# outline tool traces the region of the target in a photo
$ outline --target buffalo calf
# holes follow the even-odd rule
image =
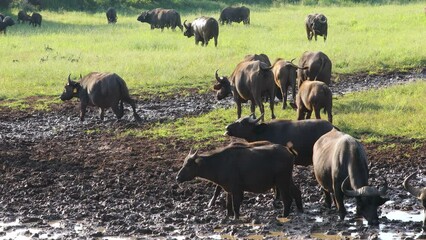
[[[227,193],[227,216],[234,216],[237,220],[241,214],[239,210],[243,199],[244,191],[259,193],[265,192],[272,188],[276,187],[280,192],[281,198],[284,204],[284,216],[286,217],[290,214],[292,202],[294,198],[299,211],[303,212],[301,193],[294,183],[292,176],[294,155],[290,152],[288,148],[278,144],[274,144],[258,146],[253,146],[242,144],[234,144],[205,155],[198,155],[197,152],[188,154],[176,178],[179,183],[192,180],[197,177],[208,180],[222,187]]]
[[[41,27],[42,18],[41,14],[37,13],[32,13],[29,23],[31,25],[34,27],[38,26]]]
[[[136,111],[135,101],[130,96],[126,83],[121,77],[114,73],[103,73],[93,72],[84,77],[80,76],[80,80],[77,82],[71,80],[69,75],[68,78],[68,82],[65,86],[65,88],[60,98],[62,101],[69,100],[75,97],[80,99],[80,120],[84,121],[87,106],[96,106],[100,108],[100,119],[103,120],[104,118],[105,109],[112,108],[113,111],[118,119],[121,119],[124,113],[123,101],[131,105],[133,111],[133,115],[137,121],[142,121]]]
[[[117,14],[115,9],[111,7],[107,9],[106,14],[107,20],[109,25],[110,24],[115,24],[117,21]]]
[[[327,112],[328,116],[328,121],[332,124],[332,94],[330,89],[324,82],[316,81],[304,81],[299,88],[296,98],[296,104],[297,108],[298,120],[310,119],[313,110],[314,111],[316,119],[321,119],[320,114],[320,110],[324,108],[324,113]]]

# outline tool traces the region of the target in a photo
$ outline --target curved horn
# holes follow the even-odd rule
[[[326,17],[322,15],[322,16],[319,17],[320,24],[321,23],[326,23],[327,22],[327,18]]]
[[[251,114],[250,117],[250,123],[256,124],[257,123],[263,118],[264,114],[263,112],[260,117],[256,119],[253,119],[254,114]]]
[[[411,194],[418,198],[420,197],[421,192],[420,188],[413,187],[413,186],[409,184],[409,180],[410,180],[415,176],[416,172],[413,173],[404,179],[403,185],[404,189],[408,191]]]
[[[290,63],[294,63],[292,62],[297,58],[293,58],[290,62]]]
[[[72,82],[71,77],[70,79],[71,74],[69,74],[68,78],[68,82],[71,83]]]
[[[221,80],[218,74],[218,68],[215,73],[215,77],[218,82],[219,82],[220,84]]]
[[[186,28],[189,28],[187,24],[186,25],[187,20],[185,20],[183,24]]]
[[[341,188],[342,192],[347,196],[351,197],[355,197],[360,196],[360,193],[355,190],[348,190],[344,189],[347,187],[345,187],[348,181],[349,177],[348,175],[343,182],[342,181]]]

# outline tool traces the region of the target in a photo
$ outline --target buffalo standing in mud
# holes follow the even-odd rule
[[[18,13],[18,17],[17,21],[18,23],[22,23],[29,22],[31,20],[31,16],[27,14],[24,10],[20,10]]]
[[[40,28],[41,26],[42,18],[41,14],[37,13],[32,13],[31,18],[29,22],[30,25],[34,25],[32,26],[35,27],[38,25]]]
[[[156,28],[160,28],[162,32],[163,31],[165,27],[170,28],[174,31],[176,27],[179,27],[182,32],[183,28],[181,21],[180,15],[176,10],[172,9],[167,9],[157,8],[152,10],[143,12],[138,16],[137,20],[141,22],[145,22],[150,24],[152,30]]]
[[[308,40],[311,41],[313,36],[315,39],[316,42],[317,40],[317,35],[325,37],[324,38],[324,42],[325,42],[327,38],[328,26],[327,19],[323,14],[319,14],[315,13],[317,14],[310,14],[306,17],[305,22],[305,26]]]
[[[232,93],[234,100],[237,105],[237,115],[240,119],[242,110],[241,104],[250,100],[251,104],[250,109],[252,114],[254,115],[256,105],[259,106],[263,121],[264,107],[262,100],[262,96],[267,96],[269,97],[271,113],[271,118],[275,119],[274,109],[275,85],[272,71],[271,70],[271,66],[259,61],[252,61],[246,62],[244,61],[239,63],[229,79],[226,77],[219,77],[216,70],[215,77],[218,83],[214,85],[214,89],[217,90],[217,99],[220,100],[226,97]]]
[[[296,97],[296,104],[297,108],[298,120],[310,119],[313,111],[314,111],[316,119],[321,119],[320,114],[320,110],[324,108],[324,113],[328,113],[328,121],[332,124],[332,93],[330,89],[324,82],[316,81],[305,81],[302,82]]]
[[[276,120],[266,123],[259,123],[261,118],[256,119],[251,116],[239,119],[226,127],[226,135],[244,139],[249,142],[264,141],[269,141],[273,143],[285,145],[286,147],[289,143],[298,154],[295,159],[295,164],[298,165],[307,166],[312,164],[313,147],[315,143],[320,137],[334,128],[334,127],[330,122],[323,120],[304,120],[300,121],[286,120]]]
[[[220,16],[219,21],[222,25],[226,23],[227,24],[231,24],[232,22],[236,22],[238,23],[243,22],[243,24],[250,24],[250,9],[244,6],[240,6],[242,7],[227,7],[222,10]]]
[[[273,65],[272,72],[273,70],[274,80],[276,85],[278,89],[277,89],[281,94],[281,98],[283,102],[282,109],[285,109],[287,105],[286,100],[287,102],[287,95],[288,89],[291,85],[292,90],[293,102],[295,102],[296,90],[296,82],[297,74],[296,70],[300,68],[293,64],[292,61],[288,61],[278,58]]]
[[[186,20],[184,21],[184,25],[185,29],[184,36],[190,37],[194,36],[196,46],[200,41],[202,46],[207,46],[210,39],[214,38],[215,47],[217,47],[219,32],[219,26],[217,21],[213,18],[209,17],[204,17],[204,16],[196,19],[191,23],[186,24]]]
[[[325,53],[319,51],[317,52],[313,52],[305,51],[302,55],[299,61],[299,68],[297,73],[298,75],[298,85],[300,86],[301,82],[308,80],[314,81],[317,80],[322,81],[330,87],[331,81],[331,77],[332,65],[331,61]]]
[[[109,25],[110,24],[115,24],[117,21],[117,14],[115,9],[111,7],[107,9],[106,14],[107,20]]]
[[[100,119],[103,120],[104,118],[105,109],[112,108],[112,111],[116,114],[117,119],[121,119],[124,113],[123,101],[131,105],[133,111],[133,115],[137,121],[142,121],[136,111],[135,101],[130,96],[126,83],[121,77],[114,73],[105,73],[93,72],[82,78],[80,75],[80,80],[77,82],[71,80],[69,75],[68,78],[68,82],[65,86],[64,91],[60,97],[62,101],[69,100],[75,97],[80,99],[80,120],[84,121],[87,106],[96,106],[100,108]]]
[[[426,187],[420,188],[412,186],[409,182],[410,180],[414,178],[416,173],[413,173],[404,179],[403,185],[404,189],[408,191],[411,195],[415,196],[417,199],[421,201],[423,208],[423,212],[424,216],[423,225],[422,227],[425,232],[426,230]]]
[[[340,219],[343,220],[347,212],[343,202],[344,196],[352,197],[356,197],[356,215],[362,216],[367,220],[369,225],[379,225],[377,209],[389,199],[383,197],[387,189],[387,184],[381,189],[368,185],[369,172],[366,153],[362,145],[354,138],[337,130],[333,130],[318,139],[314,146],[313,159],[313,164],[315,176],[322,189],[325,196],[326,207],[331,208],[331,198],[330,193],[333,195],[334,201],[339,212]],[[354,190],[348,190],[348,184]]]
[[[269,66],[272,66],[268,56],[266,54],[260,53],[262,54],[252,54],[246,55],[243,60],[244,61],[253,61],[258,60],[265,63]],[[281,91],[278,85],[276,83],[275,92],[275,96],[280,100],[282,100],[282,96]]]
[[[7,16],[5,17],[4,17],[3,21],[0,22],[0,33],[3,32],[6,36],[6,31],[7,27],[12,26],[15,24],[15,23],[11,17]]]
[[[265,192],[272,188],[276,187],[280,192],[281,198],[284,204],[284,216],[286,217],[290,214],[292,202],[294,198],[299,211],[303,212],[301,193],[298,187],[294,184],[292,176],[294,155],[289,149],[281,145],[274,144],[259,146],[253,146],[241,144],[235,144],[215,151],[207,155],[198,155],[197,152],[188,154],[176,178],[179,183],[192,180],[197,177],[211,181],[220,186],[227,192],[227,216],[233,216],[238,220],[240,215],[239,209],[243,199],[244,191],[259,193]]]

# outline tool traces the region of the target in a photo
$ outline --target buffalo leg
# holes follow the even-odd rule
[[[227,199],[226,203],[227,213],[227,217],[234,216],[233,205],[233,198],[231,193],[227,193]]]
[[[111,107],[113,112],[114,112],[117,118],[117,119],[121,119],[123,117],[124,113],[124,111],[122,107],[121,109],[118,105],[118,104],[116,105]],[[122,105],[122,100],[121,103]]]
[[[250,110],[253,117],[254,118],[256,118],[255,111],[255,107],[256,105],[254,101],[251,101]]]
[[[237,113],[238,119],[241,118],[242,109],[241,104],[241,102],[237,102]]]
[[[282,201],[284,206],[284,211],[283,216],[285,217],[289,216],[291,210],[292,198],[289,189],[287,189],[288,187],[279,186],[281,198]]]
[[[315,41],[317,41],[317,34],[315,32],[314,35]]]
[[[215,205],[215,202],[221,191],[221,187],[217,185],[215,189],[213,197],[211,199],[208,204],[208,207],[211,207]]]
[[[329,107],[327,108],[328,120],[331,124],[332,122],[332,112],[331,107]]]
[[[343,193],[340,189],[340,185],[335,183],[333,185],[333,189],[335,201],[335,203],[339,213],[340,219],[343,220],[347,213],[343,202],[344,198],[344,194]]]
[[[87,105],[82,102],[81,101],[80,110],[80,121],[84,121],[86,110]]]
[[[240,206],[242,202],[243,198],[243,191],[234,191],[236,192],[232,192],[232,205],[234,213],[234,218],[235,220],[239,219],[240,213]]]
[[[270,99],[269,99],[271,114],[271,119],[275,119],[276,117],[274,113],[274,102],[275,94],[274,92],[270,94]],[[283,98],[284,100],[284,97]]]
[[[320,114],[320,110],[319,106],[315,106],[314,109],[314,111],[316,119],[321,119]]]
[[[120,101],[123,101],[124,101],[131,105],[133,111],[133,115],[135,119],[137,122],[141,122],[142,121],[141,117],[137,114],[136,109],[136,105],[134,100],[129,97],[126,98]],[[123,112],[123,105],[122,105],[123,103],[121,102],[121,108]]]
[[[103,120],[104,120],[105,110],[105,108],[100,108],[100,119]]]
[[[217,47],[218,41],[217,42],[218,37],[216,36],[215,35],[214,40],[215,47]]]
[[[296,205],[297,208],[299,212],[303,212],[303,208],[301,192],[299,188],[293,183],[291,185],[291,192],[292,196],[290,197],[294,198]]]
[[[296,119],[300,120],[304,120],[305,118],[305,110],[301,108],[303,108],[303,106],[298,106],[297,110],[298,118]]]
[[[322,189],[323,193],[325,202],[325,206],[330,209],[331,207],[331,197],[329,192],[323,188]]]
[[[304,119],[310,119],[312,114],[312,110],[308,110],[306,114],[306,118]]]
[[[282,86],[280,90],[281,91],[283,104],[282,105],[282,109],[286,109],[287,105],[286,100],[287,102],[287,90],[284,89],[286,88],[281,85]]]

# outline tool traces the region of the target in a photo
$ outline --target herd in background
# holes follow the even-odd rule
[[[330,208],[332,199],[338,210],[340,218],[344,219],[346,212],[343,202],[344,196],[356,198],[356,215],[364,217],[370,225],[377,225],[379,221],[377,208],[389,199],[384,196],[387,190],[386,179],[382,188],[369,185],[369,171],[371,170],[364,147],[353,137],[342,132],[332,124],[332,95],[330,90],[332,65],[331,60],[323,52],[304,52],[297,65],[290,61],[279,58],[272,64],[266,54],[254,54],[245,56],[229,77],[225,76],[220,77],[217,70],[214,75],[217,82],[214,86],[217,99],[220,100],[232,94],[237,107],[238,120],[226,126],[226,134],[246,141],[247,143],[234,143],[208,154],[200,154],[190,151],[176,178],[179,183],[192,180],[197,177],[206,179],[218,184],[208,206],[214,205],[217,197],[222,189],[227,192],[227,216],[234,216],[237,220],[241,214],[239,210],[245,191],[260,193],[273,189],[284,205],[284,217],[290,214],[292,201],[295,200],[298,211],[303,212],[301,191],[293,182],[293,165],[313,166],[315,177],[323,192],[326,206]],[[104,118],[105,109],[111,108],[119,120],[124,114],[123,102],[129,103],[132,107],[135,120],[142,121],[136,111],[135,101],[131,99],[125,82],[121,77],[113,73],[99,73],[93,72],[77,81],[72,81],[69,76],[61,97],[64,101],[75,97],[80,99],[80,121],[84,120],[87,105],[93,105],[100,108],[100,119]],[[140,14],[136,20],[151,24],[151,29],[180,28],[187,37],[195,36],[195,42],[207,46],[210,39],[214,38],[216,47],[219,33],[219,23],[213,17],[200,17],[189,23],[185,20],[182,26],[179,13],[172,9],[154,9]],[[274,108],[274,100],[277,96],[282,102],[282,109],[287,108],[287,93],[290,86],[292,90],[292,101],[290,105],[297,110],[297,120],[276,120],[264,123],[263,99],[269,99],[272,119],[275,119]],[[317,35],[327,38],[327,18],[322,14],[309,14],[305,20],[306,29],[308,40],[317,39]],[[250,10],[245,7],[223,9],[219,19],[220,24],[230,24],[235,21],[250,25]],[[422,201],[423,205],[426,209],[426,188],[416,188],[409,184],[415,173],[404,179],[403,185],[405,189]],[[41,25],[41,14],[35,13],[30,16],[23,12],[18,14],[18,22],[23,23],[27,21],[34,26]],[[6,33],[6,27],[15,24],[12,18],[0,15],[0,30]],[[108,23],[117,23],[117,13],[113,8],[109,8],[106,13]],[[251,116],[241,117],[241,104],[250,101]],[[324,109],[328,114],[328,121],[320,120],[320,109]],[[261,115],[256,119],[255,108],[256,104],[260,109]],[[313,111],[317,119],[309,119]],[[425,230],[426,218],[422,224]]]

